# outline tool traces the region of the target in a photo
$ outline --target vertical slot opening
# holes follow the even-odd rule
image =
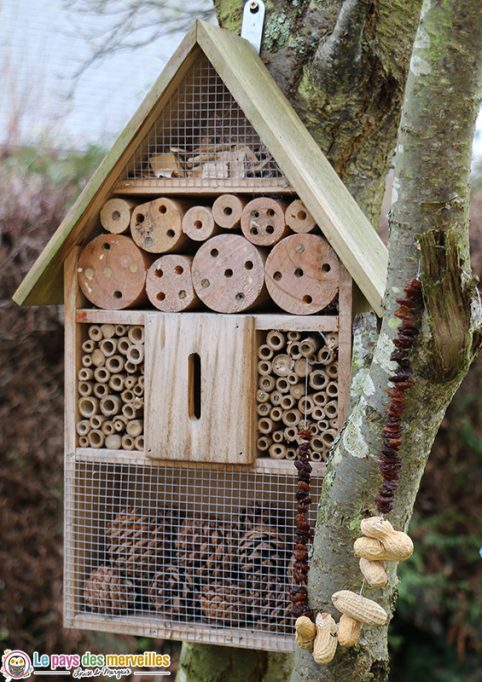
[[[193,419],[200,419],[201,415],[201,359],[198,353],[191,353],[188,358],[189,367],[188,375],[189,379],[188,394],[188,401],[189,417]]]

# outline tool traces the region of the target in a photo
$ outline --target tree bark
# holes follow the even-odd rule
[[[329,597],[339,588],[360,589],[361,578],[352,550],[353,540],[358,536],[360,519],[374,511],[373,500],[380,483],[375,456],[380,446],[391,345],[398,321],[391,314],[405,282],[418,272],[419,243],[427,309],[414,363],[416,382],[404,420],[403,473],[392,521],[398,529],[407,526],[424,467],[443,414],[469,365],[479,339],[472,313],[474,286],[467,257],[467,186],[480,60],[480,0],[426,0],[412,58],[399,137],[390,240],[390,266],[384,319],[371,368],[363,383],[363,393],[355,406],[330,461],[320,504],[308,587],[314,609],[334,611]],[[420,7],[419,1],[380,0],[374,3],[352,0],[317,3],[268,0],[262,56],[275,78],[368,217],[377,224],[385,177],[395,143],[408,62]],[[297,650],[292,681],[325,680],[352,682],[387,680],[388,668],[386,628],[365,628],[359,649],[338,652],[334,662],[325,668],[315,665],[309,652]],[[178,681],[197,682],[237,679],[219,673],[219,653],[227,649],[184,645]],[[287,657],[277,657],[284,667],[283,673],[273,672],[271,655],[251,651],[254,680],[287,680]],[[214,0],[221,26],[239,31],[240,5],[229,0]],[[389,588],[368,594],[393,612],[396,584],[396,567],[391,565]],[[230,670],[238,670],[246,653],[230,649]],[[192,665],[199,651],[203,651],[202,674]],[[446,304],[439,293],[450,287]]]

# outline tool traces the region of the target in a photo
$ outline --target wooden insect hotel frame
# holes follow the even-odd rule
[[[292,582],[297,433],[301,424],[312,431],[312,497],[320,492],[327,456],[345,421],[349,395],[353,307],[365,304],[380,312],[386,265],[386,249],[271,77],[254,50],[244,39],[197,21],[13,297],[20,304],[65,304],[65,626],[280,651],[293,650],[293,622],[287,593]]]

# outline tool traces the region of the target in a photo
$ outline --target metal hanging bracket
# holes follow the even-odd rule
[[[241,36],[250,42],[259,54],[261,46],[264,25],[265,9],[265,3],[261,0],[248,0],[245,4],[243,14],[243,18]]]

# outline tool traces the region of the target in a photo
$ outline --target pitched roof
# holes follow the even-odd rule
[[[94,229],[95,217],[103,203],[107,199],[125,164],[140,144],[172,95],[175,88],[199,55],[199,49],[203,51],[270,152],[293,188],[318,223],[323,226],[323,232],[373,309],[381,315],[387,268],[387,250],[380,238],[311,136],[251,45],[240,37],[199,20],[187,35],[138,109],[96,171],[12,297],[20,305],[57,304],[63,301],[62,263],[72,247]]]

